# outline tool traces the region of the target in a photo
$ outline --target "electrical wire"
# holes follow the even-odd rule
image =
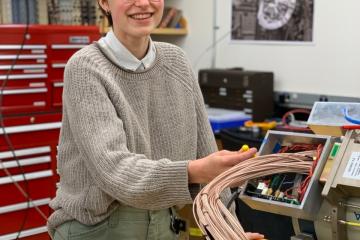
[[[196,69],[200,61],[209,51],[213,49],[222,41],[230,34],[234,31],[241,26],[240,22],[239,24],[236,24],[232,29],[225,33],[214,42],[206,48],[205,49],[195,60],[193,65],[193,69]]]
[[[307,127],[292,126],[288,124],[287,120],[289,116],[292,116],[297,113],[303,113],[309,115],[310,115],[310,110],[306,109],[294,109],[285,113],[282,118],[282,122],[285,128],[290,129],[288,130],[301,131],[305,131],[310,129]]]
[[[350,116],[349,114],[349,110],[350,109],[347,108],[343,109],[344,117],[348,122],[358,125],[360,125],[360,119],[356,119]]]
[[[229,209],[234,201],[235,201],[235,198],[236,200],[241,192],[241,188],[238,187],[232,194],[230,198],[230,199],[226,205],[226,208]]]
[[[360,223],[347,221],[343,220],[338,220],[339,223],[345,225],[356,227],[360,227]]]
[[[280,173],[288,173],[290,172],[304,174],[309,174],[313,165],[312,160],[309,156],[313,156],[317,153],[314,151],[307,151],[296,153],[285,153],[265,155],[260,156],[243,161],[235,166],[219,175],[203,188],[194,200],[193,213],[197,224],[207,239],[228,240],[248,240],[246,233],[238,221],[227,209],[220,199],[220,193],[228,187],[241,186],[248,180],[269,175]]]

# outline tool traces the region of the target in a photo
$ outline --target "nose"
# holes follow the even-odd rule
[[[150,0],[135,0],[135,6],[140,7],[148,6],[150,4]]]

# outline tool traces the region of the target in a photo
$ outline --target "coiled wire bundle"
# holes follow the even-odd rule
[[[207,239],[226,240],[248,240],[246,233],[239,222],[228,210],[224,204],[220,201],[220,193],[227,187],[241,186],[248,180],[269,175],[280,173],[288,173],[290,172],[304,174],[308,174],[312,168],[313,164],[313,159],[317,153],[316,151],[305,151],[296,153],[283,153],[266,155],[260,156],[246,160],[240,163],[216,177],[200,191],[194,201],[193,208],[193,212],[196,222]]]

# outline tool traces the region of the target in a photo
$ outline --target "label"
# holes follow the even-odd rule
[[[33,106],[45,106],[46,104],[46,102],[44,101],[35,101],[37,102],[33,102]]]
[[[257,189],[262,190],[266,187],[266,184],[264,182],[260,182],[257,187]]]
[[[69,43],[74,44],[87,44],[91,41],[90,40],[89,36],[70,36],[69,39]]]
[[[346,168],[344,172],[343,177],[358,180],[360,180],[360,152],[352,152],[352,153],[348,162]]]
[[[44,73],[45,71],[45,69],[26,69],[22,71],[25,73]]]
[[[222,87],[220,87],[219,90],[219,95],[222,96],[227,96],[227,89]]]
[[[43,50],[31,50],[31,53],[34,54],[42,54],[46,52]]]
[[[45,83],[43,82],[32,82],[34,83],[29,83],[29,87],[45,87]]]

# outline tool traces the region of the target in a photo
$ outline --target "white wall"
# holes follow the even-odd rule
[[[212,0],[165,0],[165,5],[174,6],[178,8],[183,10],[183,14],[187,21],[188,25],[189,34],[183,37],[175,36],[169,36],[163,37],[155,36],[151,37],[155,40],[171,42],[180,46],[184,49],[188,57],[194,66],[194,61],[199,57],[206,47],[212,44],[213,24],[213,7]],[[211,66],[211,51],[199,60],[197,69],[207,67]]]
[[[360,97],[360,32],[358,12],[360,5],[360,0],[315,0],[314,39],[314,44],[306,45],[269,45],[234,43],[230,43],[230,35],[216,46],[217,57],[216,67],[230,67],[239,66],[253,70],[267,70],[275,72],[275,89],[279,91],[285,91],[355,97]],[[213,6],[213,0],[168,0],[167,3],[173,3],[184,9],[184,13],[188,20],[190,29],[189,35],[179,42],[193,62],[212,42]],[[217,0],[217,18],[219,29],[216,34],[218,38],[230,30],[231,18],[231,0]],[[211,59],[211,51],[201,59],[196,69],[203,67],[210,67]]]

